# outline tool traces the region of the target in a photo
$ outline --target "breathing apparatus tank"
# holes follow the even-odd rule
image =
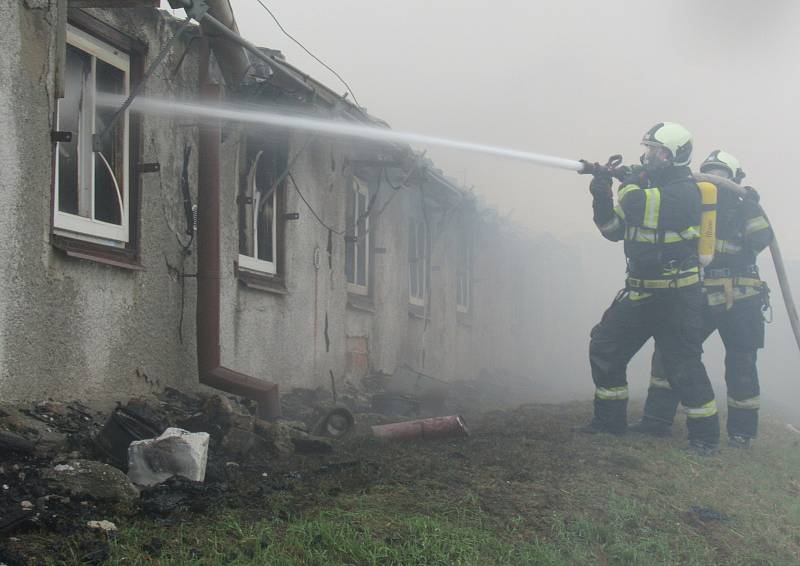
[[[700,237],[698,245],[698,255],[700,264],[704,267],[710,264],[714,258],[716,233],[717,203],[717,187],[712,183],[706,181],[702,181],[697,183],[699,189],[701,194],[703,210],[701,219],[700,230]]]

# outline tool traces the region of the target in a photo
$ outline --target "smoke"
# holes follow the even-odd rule
[[[368,110],[400,130],[425,132],[451,138],[600,161],[615,153],[624,153],[627,163],[638,159],[641,135],[656,121],[678,121],[695,135],[695,165],[713,149],[724,148],[738,157],[748,175],[745,181],[758,189],[781,242],[796,296],[800,296],[800,238],[795,217],[800,206],[794,169],[797,127],[795,95],[800,84],[800,69],[795,60],[800,44],[796,28],[800,3],[790,0],[757,3],[746,0],[721,0],[653,2],[570,0],[559,2],[502,2],[409,0],[405,2],[344,0],[340,2],[273,0],[270,5],[284,25],[346,78]],[[535,369],[539,375],[552,375],[566,396],[592,395],[586,355],[589,332],[624,281],[622,247],[603,240],[593,227],[586,178],[569,173],[438,148],[429,153],[448,174],[464,180],[494,205],[533,232],[550,234],[565,246],[569,259],[553,277],[562,284],[547,286],[567,325],[548,330],[565,346]],[[758,261],[773,291],[774,322],[767,327],[767,348],[759,353],[764,404],[800,397],[799,355],[790,334],[767,252]],[[336,80],[281,34],[259,6],[250,0],[231,0],[240,29],[252,42],[283,50],[290,61],[339,90]],[[719,398],[724,399],[722,350],[715,336],[707,342],[705,359]],[[649,343],[634,361],[629,376],[632,385],[642,391],[649,377]],[[572,281],[581,281],[580,292],[575,294]]]

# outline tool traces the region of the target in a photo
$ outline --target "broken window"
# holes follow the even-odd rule
[[[409,299],[412,304],[423,306],[429,289],[429,240],[425,220],[411,216],[409,223],[409,237],[408,250],[409,272]]]
[[[353,177],[351,188],[347,191],[346,216],[345,270],[347,278],[349,291],[358,294],[367,295],[369,290],[369,232],[370,220],[367,214],[370,200],[368,187]]]
[[[103,137],[98,151],[93,144],[94,136],[105,131],[120,102],[109,108],[98,104],[98,96],[107,93],[123,97],[129,93],[130,59],[128,55],[85,32],[68,25],[67,36],[64,97],[57,104],[56,129],[69,137],[69,141],[57,141],[55,163],[54,228],[69,235],[77,234],[101,239],[99,242],[122,246],[129,240],[130,205],[128,171],[129,149],[129,120],[127,111],[116,123],[113,130]]]
[[[251,136],[246,143],[245,167],[246,175],[243,179],[237,199],[239,215],[239,267],[270,275],[278,275],[278,243],[279,195],[285,182],[281,177],[286,167],[285,152],[279,151],[277,142]]]

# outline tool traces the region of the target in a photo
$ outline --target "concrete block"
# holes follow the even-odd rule
[[[133,483],[144,486],[152,486],[163,482],[173,476],[181,476],[194,481],[204,482],[208,455],[209,435],[204,432],[193,433],[177,428],[169,428],[157,438],[131,442],[128,451],[128,477]]]

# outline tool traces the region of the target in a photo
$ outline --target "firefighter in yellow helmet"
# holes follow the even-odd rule
[[[767,287],[760,279],[755,257],[770,244],[774,235],[760,205],[757,193],[749,188],[745,198],[723,188],[718,188],[716,247],[713,261],[704,269],[704,284],[707,302],[704,314],[703,341],[717,329],[725,347],[725,377],[728,394],[728,408],[727,429],[730,446],[747,448],[757,432],[760,387],[756,365],[757,351],[764,346],[764,324],[763,311],[768,304]],[[658,436],[668,435],[679,401],[666,376],[668,371],[663,362],[663,355],[658,346],[653,356],[650,386],[642,420],[631,428],[635,431]],[[744,177],[739,161],[732,155],[722,150],[714,150],[701,166],[700,172],[722,177],[740,183]]]
[[[713,451],[719,443],[719,422],[713,391],[702,361],[702,314],[705,299],[702,292],[698,254],[699,227],[702,213],[701,195],[688,167],[692,152],[692,135],[680,124],[666,122],[657,124],[646,133],[642,141],[645,148],[641,167],[621,183],[614,206],[611,177],[595,176],[589,186],[593,199],[594,221],[603,236],[612,241],[623,241],[628,268],[625,288],[619,293],[591,333],[589,353],[592,376],[595,385],[594,418],[579,431],[589,433],[605,432],[619,434],[627,430],[628,387],[626,374],[627,364],[652,336],[660,349],[668,381],[687,410],[690,448],[702,453]]]

